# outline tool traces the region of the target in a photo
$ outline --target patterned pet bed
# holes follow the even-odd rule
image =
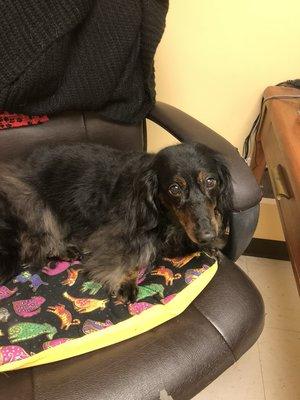
[[[0,287],[0,372],[53,362],[107,346],[140,334],[180,314],[197,296],[212,278],[217,270],[217,262],[204,253],[194,253],[183,258],[158,260],[155,267],[149,272],[145,269],[140,271],[138,282],[138,293],[137,302],[130,304],[122,304],[115,298],[110,298],[104,288],[94,281],[89,281],[83,276],[80,261],[69,261],[51,262],[38,273],[33,274],[24,269],[11,283]]]

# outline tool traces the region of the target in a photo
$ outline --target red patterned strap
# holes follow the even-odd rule
[[[42,123],[46,122],[50,119],[45,115],[29,116],[21,114],[10,113],[6,111],[0,111],[0,130],[12,128],[16,128],[24,126],[41,124]]]

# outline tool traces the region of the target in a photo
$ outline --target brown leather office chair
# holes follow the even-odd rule
[[[261,333],[264,322],[264,306],[261,296],[252,282],[234,262],[243,252],[250,242],[258,219],[260,191],[249,169],[234,147],[223,138],[196,120],[175,108],[162,103],[157,103],[148,117],[180,140],[201,142],[224,154],[228,161],[233,178],[234,194],[234,209],[231,216],[229,237],[216,276],[199,296],[181,315],[154,329],[130,340],[74,358],[59,362],[0,375],[0,399],[19,400],[158,400],[160,391],[165,390],[175,400],[187,400],[193,397],[243,355],[255,342]],[[70,112],[50,117],[50,121],[41,125],[7,130],[0,134],[0,160],[12,158],[18,154],[32,151],[33,147],[41,143],[85,141],[98,142],[122,149],[146,150],[147,145],[146,122],[134,126],[122,125],[102,120],[95,112],[75,113]]]

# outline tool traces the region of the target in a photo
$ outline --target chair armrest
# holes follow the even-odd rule
[[[222,154],[226,159],[233,181],[233,204],[235,212],[239,212],[253,207],[259,203],[262,197],[260,189],[251,171],[244,160],[239,154],[236,148],[230,144],[227,140],[197,120],[185,113],[174,107],[161,102],[157,102],[147,118],[158,124],[175,137],[182,142],[197,142],[206,145]]]

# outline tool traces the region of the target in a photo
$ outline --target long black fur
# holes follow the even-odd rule
[[[224,232],[232,205],[232,187],[230,173],[222,157],[205,146],[197,144],[183,144],[166,148],[155,155],[141,152],[123,152],[95,144],[73,144],[38,147],[31,155],[11,163],[7,173],[7,165],[0,165],[0,272],[3,280],[17,273],[19,265],[28,261],[28,253],[36,257],[36,245],[41,242],[43,250],[37,259],[30,260],[32,265],[47,261],[47,257],[67,257],[69,248],[77,249],[85,254],[83,262],[90,277],[106,284],[109,290],[121,294],[125,300],[133,300],[136,293],[135,281],[138,267],[145,264],[151,265],[157,255],[176,256],[204,247],[208,249],[219,247],[219,238]],[[170,185],[179,177],[184,183],[180,198],[170,195]],[[215,177],[216,185],[211,191],[206,188],[206,180],[199,182],[199,176]],[[35,203],[32,210],[23,211],[24,203],[30,202],[32,197]],[[21,192],[27,191],[26,202]],[[204,234],[209,236],[209,240],[202,240]],[[34,245],[30,242],[34,236]],[[18,191],[21,197],[18,202]],[[43,224],[36,222],[42,220]]]
[[[21,222],[16,216],[11,213],[9,205],[7,201],[3,195],[0,195],[0,281],[5,282],[17,273],[19,266],[19,249],[20,245],[18,236],[19,232],[19,227]]]

